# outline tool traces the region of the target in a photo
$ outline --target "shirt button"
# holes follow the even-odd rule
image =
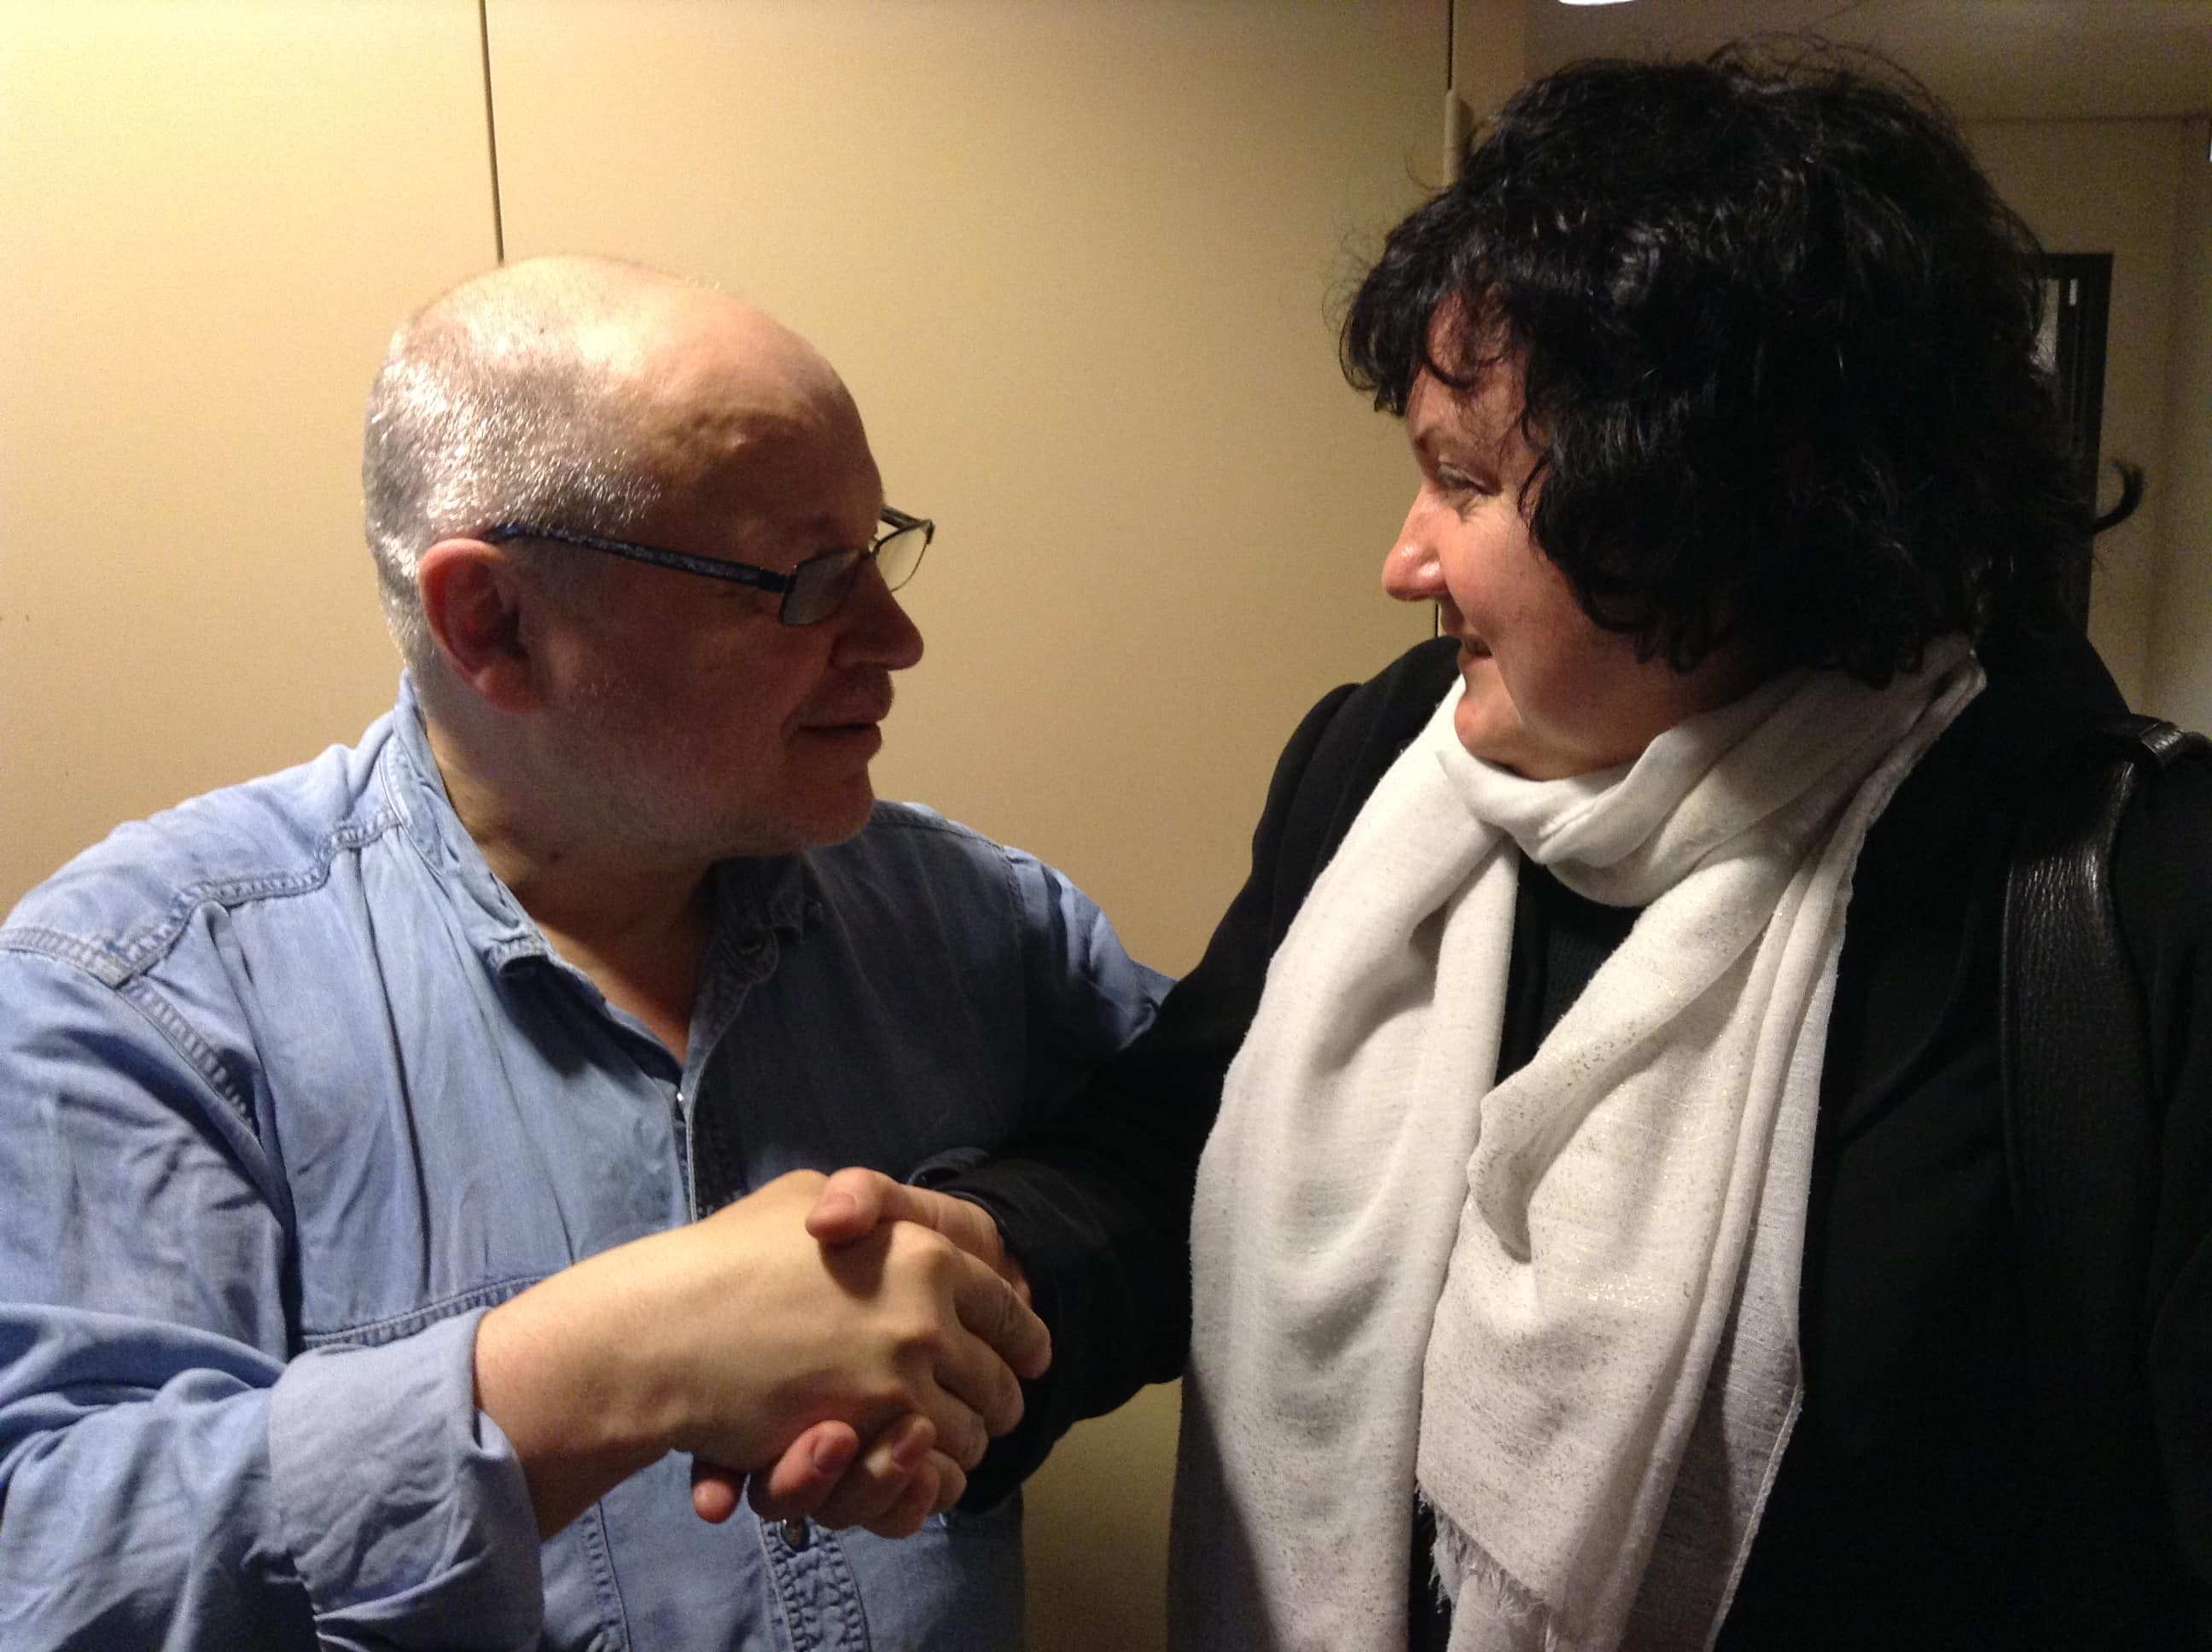
[[[780,1532],[785,1544],[794,1551],[803,1551],[808,1547],[811,1537],[809,1522],[804,1520],[786,1520],[780,1522]]]

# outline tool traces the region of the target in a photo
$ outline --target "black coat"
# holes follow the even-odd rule
[[[2163,1192],[2157,1202],[2142,1319],[2149,1415],[2128,1421],[2141,1462],[2113,1465],[2117,1483],[2166,1488],[2100,1503],[2066,1483],[2045,1442],[2075,1423],[2038,1402],[2039,1302],[2018,1261],[2002,1146],[1996,1010],[1997,923],[2009,829],[2042,762],[2082,726],[2121,710],[2118,694],[2086,644],[2048,641],[1982,647],[1992,682],[1911,775],[1869,836],[1854,882],[1823,1074],[1800,1301],[1807,1400],[1720,1643],[1723,1649],[2212,1645],[2212,775],[2197,764],[2162,777],[2132,813],[2114,854],[2123,927],[2148,1000],[2154,1087],[2164,1114]],[[1065,1428],[1182,1370],[1189,1327],[1188,1217],[1197,1159],[1271,959],[1306,892],[1382,774],[1425,720],[1456,673],[1453,644],[1418,647],[1366,684],[1334,690],[1308,714],[1281,756],[1254,841],[1253,869],[1195,969],[1170,994],[1156,1026],[1063,1111],[1056,1127],[950,1185],[989,1206],[1025,1267],[1054,1339],[1054,1362],[1018,1433],[996,1445],[971,1485],[970,1500],[993,1500],[1036,1465]],[[2118,1542],[2081,1543],[2080,1520],[2109,1521],[2137,1521]],[[2086,1575],[2080,1556],[2117,1552],[2132,1562]]]

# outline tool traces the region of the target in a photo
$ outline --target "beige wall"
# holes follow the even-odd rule
[[[1454,0],[1454,25],[1451,34],[1451,87],[1475,122],[1486,119],[1528,78],[1528,37],[1531,0]]]
[[[391,325],[426,295],[493,259],[475,9],[469,0],[349,5],[16,0],[0,5],[0,908],[109,827],[210,787],[297,761],[353,734],[389,703],[398,669],[378,618],[357,518],[361,402]]]
[[[1443,1],[1354,8],[1247,0],[1020,5],[963,0],[856,8],[537,0],[494,8],[491,41],[509,256],[562,248],[613,249],[710,276],[788,318],[841,364],[860,403],[893,499],[940,520],[939,541],[908,597],[931,653],[903,684],[878,780],[1059,863],[1101,900],[1138,953],[1173,970],[1188,966],[1243,874],[1249,829],[1283,738],[1320,690],[1373,671],[1429,627],[1380,595],[1377,573],[1413,479],[1399,432],[1343,386],[1334,365],[1329,298],[1440,166]],[[1073,1434],[1030,1490],[1030,1642],[1040,1649],[1158,1646],[1176,1396],[1166,1388]]]
[[[1437,173],[1445,0],[1353,7],[1259,0],[890,0],[862,6],[491,0],[492,62],[510,249],[617,251],[715,278],[778,309],[823,343],[854,384],[896,498],[945,525],[912,601],[932,653],[903,690],[881,778],[1068,865],[1156,962],[1187,965],[1242,872],[1245,835],[1283,733],[1322,687],[1370,671],[1427,626],[1376,593],[1375,572],[1411,482],[1397,436],[1335,380],[1327,301],[1376,236]],[[481,64],[471,0],[301,6],[292,0],[0,0],[0,906],[114,822],[347,738],[388,702],[393,676],[356,520],[358,404],[388,329],[412,305],[495,256]],[[2106,446],[2152,467],[2153,510],[2106,543],[2094,629],[2126,684],[2157,706],[2212,724],[2212,556],[2206,556],[2211,192],[2193,124],[2009,124],[1973,131],[1990,170],[2055,248],[2117,252]],[[1032,1497],[1033,1643],[1040,1648],[1156,1646],[1173,1390],[1073,1436]],[[1462,0],[1453,76],[1479,113],[1522,78],[1525,9],[1516,0]]]
[[[2196,121],[1991,121],[1969,125],[1966,135],[1996,186],[2054,252],[2111,252],[2113,262],[2101,451],[2145,466],[2155,493],[2134,519],[2099,538],[2092,590],[2090,635],[2130,702],[2148,703],[2157,588],[2167,550],[2163,525],[2170,369],[2175,338],[2175,252],[2179,223],[2183,140]]]
[[[2164,452],[2154,500],[2165,542],[2151,617],[2149,677],[2144,708],[2200,730],[2212,730],[2212,124],[2194,120],[2174,133],[2179,179],[2170,380]]]
[[[1249,829],[1282,738],[1313,697],[1428,634],[1428,616],[1384,600],[1376,576],[1413,482],[1400,434],[1339,380],[1329,301],[1439,167],[1445,0],[1346,5],[1256,0],[884,0],[865,7],[781,0],[490,0],[490,66],[509,256],[570,247],[622,252],[714,279],[775,309],[819,341],[854,385],[895,500],[942,524],[910,601],[931,653],[902,685],[879,780],[1055,859],[1103,900],[1142,956],[1186,967],[1243,873]],[[388,703],[395,675],[356,522],[359,404],[391,325],[423,298],[495,258],[483,70],[471,0],[0,2],[0,907],[115,822],[347,740]],[[1176,1394],[1164,1388],[1070,1439],[1031,1497],[1032,1644],[1048,1649],[1157,1646]]]
[[[1354,257],[1417,197],[1408,170],[1435,177],[1444,24],[1442,0],[1357,8],[1248,0],[937,0],[867,7],[532,0],[494,7],[491,41],[509,256],[560,249],[615,250],[710,277],[785,317],[823,346],[855,390],[893,500],[939,520],[936,548],[907,598],[930,651],[902,685],[878,780],[1054,859],[1102,901],[1139,954],[1172,970],[1188,966],[1244,870],[1249,830],[1281,739],[1320,690],[1378,667],[1427,625],[1379,593],[1379,561],[1409,497],[1413,472],[1395,425],[1371,414],[1338,378],[1327,307]]]

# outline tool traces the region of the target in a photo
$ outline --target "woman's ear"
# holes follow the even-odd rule
[[[428,633],[453,677],[496,709],[514,714],[533,709],[541,696],[533,660],[525,640],[521,610],[527,592],[512,561],[497,547],[479,540],[455,538],[441,541],[424,550],[418,561],[417,585]]]

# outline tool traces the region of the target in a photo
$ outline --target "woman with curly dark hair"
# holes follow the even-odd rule
[[[1353,301],[1342,337],[1347,375],[1405,422],[1422,483],[1383,573],[1393,596],[1436,604],[1445,639],[1315,714],[1286,758],[1269,816],[1285,830],[1320,798],[1347,827],[1284,929],[1197,1176],[1195,1312],[1177,1512],[1177,1613],[1190,1646],[1407,1644],[1387,1624],[1403,1609],[1417,1646],[2162,1645],[2184,1572],[2159,1496],[2149,1408],[2112,1436],[2141,1455],[2107,1465],[2118,1509],[2081,1503],[2047,1436],[2087,1421],[2038,1413],[2036,1292],[2011,1245],[1998,1068],[1994,914],[2007,829],[2044,752],[2119,701],[2061,609],[2090,537],[2077,464],[2034,357],[2039,293],[2030,238],[1924,98],[1822,59],[1777,67],[1730,54],[1702,64],[1585,64],[1534,84],[1508,104],[1456,184],[1398,226]],[[2204,1141],[2203,1057],[2178,1098]],[[2206,1376],[2200,1281],[2189,1359]],[[2203,1231],[2201,1192],[2172,1213]]]
[[[1436,606],[1443,636],[1315,708],[1280,760],[1245,888],[1151,1035],[1042,1138],[951,1184],[993,1212],[1055,1335],[1055,1373],[1031,1399],[1032,1442],[1182,1364],[1183,1211],[1193,1287],[1170,1590],[1184,1649],[1747,1649],[2203,1645],[2212,1593],[2212,786],[2188,769],[2154,787],[2119,841],[2113,888],[2144,995],[2166,1158],[2158,1208],[2115,1212],[2154,1258],[2111,1415],[2071,1416],[2050,1400],[2056,1343],[2009,1197],[1998,1007],[1999,908],[2011,828],[2048,756],[2123,702],[2062,610],[2092,530],[2075,457],[2034,355],[2039,295],[2031,238],[1918,90],[1819,55],[1781,64],[1733,52],[1701,64],[1591,63],[1547,76],[1510,100],[1449,187],[1399,225],[1352,305],[1341,342],[1347,374],[1406,425],[1420,483],[1382,573],[1391,595]]]

